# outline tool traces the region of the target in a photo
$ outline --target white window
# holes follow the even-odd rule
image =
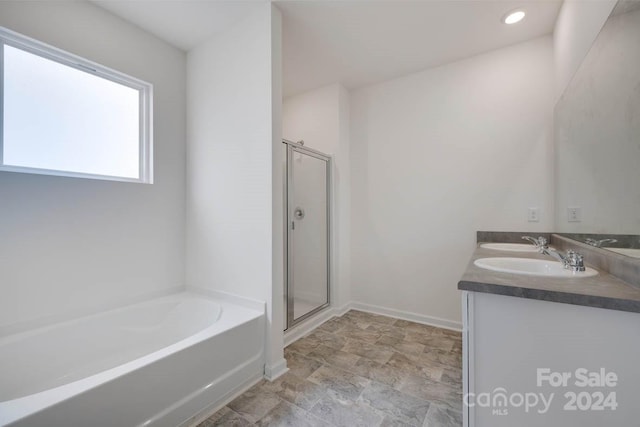
[[[0,92],[2,100],[0,111],[0,171],[8,171],[135,182],[152,183],[152,85],[62,51],[0,27]]]

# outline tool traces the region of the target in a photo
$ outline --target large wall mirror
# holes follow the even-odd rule
[[[577,72],[556,105],[554,116],[556,178],[555,222],[559,232],[575,239],[629,256],[640,257],[640,1],[620,0],[609,17]]]

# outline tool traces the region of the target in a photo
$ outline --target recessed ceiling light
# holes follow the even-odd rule
[[[521,21],[525,16],[525,12],[521,10],[517,10],[509,13],[503,18],[503,22],[506,24],[514,24]]]

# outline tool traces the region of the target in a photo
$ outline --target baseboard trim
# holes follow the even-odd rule
[[[379,306],[365,303],[352,301],[340,307],[330,308],[314,316],[302,323],[285,332],[284,337],[284,346],[286,347],[301,338],[309,334],[318,327],[332,318],[341,316],[352,309],[414,322],[460,332],[462,331],[462,322],[458,322],[431,316]]]
[[[338,317],[342,316],[347,313],[347,312],[353,308],[352,305],[353,303],[350,302],[340,307],[335,308],[336,311],[335,316],[339,316]]]
[[[285,347],[289,345],[312,332],[315,329],[327,321],[336,316],[334,307],[322,311],[316,315],[284,332],[284,345]]]
[[[282,358],[277,362],[270,365],[265,364],[264,373],[264,378],[270,381],[274,381],[275,380],[289,371],[287,364],[286,359]]]
[[[462,323],[436,317],[415,313],[393,309],[359,302],[350,302],[350,308],[352,309],[396,318],[446,329],[462,332]]]

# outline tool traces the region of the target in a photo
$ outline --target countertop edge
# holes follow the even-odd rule
[[[515,285],[503,285],[491,283],[460,280],[458,283],[458,289],[461,290],[493,294],[499,295],[516,297],[583,306],[621,311],[640,313],[640,301],[572,293],[528,288]]]

